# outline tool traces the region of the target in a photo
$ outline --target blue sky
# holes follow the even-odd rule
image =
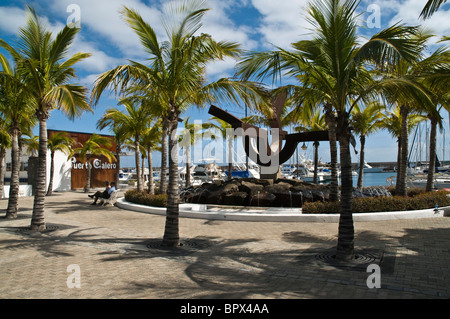
[[[81,30],[72,48],[72,53],[80,51],[92,53],[92,57],[81,63],[77,67],[79,82],[91,88],[95,79],[99,74],[120,64],[127,63],[128,59],[143,61],[146,57],[136,36],[121,18],[119,11],[124,5],[138,10],[146,21],[150,23],[160,38],[164,39],[164,30],[160,21],[161,13],[170,1],[156,0],[63,0],[16,1],[2,0],[0,7],[0,38],[12,43],[19,27],[25,24],[25,5],[30,4],[46,22],[51,30],[56,33],[65,25],[73,12],[70,5],[76,4],[80,10]],[[272,49],[274,45],[288,49],[291,43],[308,37],[311,27],[305,17],[308,0],[285,0],[281,1],[265,0],[210,0],[205,3],[211,9],[203,19],[203,26],[200,32],[211,34],[216,40],[231,40],[241,43],[244,49],[255,50],[265,50]],[[422,24],[439,36],[450,34],[450,5],[446,4],[430,19],[424,22],[417,18],[426,0],[363,0],[358,8],[362,36],[367,36],[399,21],[412,25]],[[106,129],[100,132],[96,128],[96,123],[107,108],[117,106],[117,101],[113,95],[105,94],[94,110],[94,114],[87,113],[74,121],[69,121],[58,111],[53,111],[48,122],[48,129],[88,132],[110,133]],[[396,161],[396,142],[385,132],[381,132],[367,138],[366,161]],[[211,64],[207,70],[208,79],[212,80],[233,75],[234,60],[229,59],[224,61]],[[204,110],[192,109],[185,114],[193,120],[205,120],[210,117],[205,106]],[[218,105],[238,116],[243,116],[244,110],[233,105]],[[329,161],[328,149],[324,144],[319,151],[323,161]],[[448,117],[445,113],[446,141],[450,141]],[[442,135],[439,134],[438,145],[443,145]],[[446,153],[446,158],[450,160],[450,145]],[[286,83],[290,79],[282,79]],[[159,160],[155,158],[157,166]]]

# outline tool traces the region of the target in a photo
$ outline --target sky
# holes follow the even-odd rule
[[[76,65],[78,81],[90,89],[98,75],[119,65],[128,63],[128,60],[145,61],[147,56],[141,46],[137,37],[123,20],[119,11],[125,6],[136,9],[155,30],[160,39],[165,39],[165,32],[161,22],[161,16],[170,1],[160,0],[53,0],[26,1],[3,0],[0,3],[0,38],[10,43],[14,43],[18,28],[24,25],[26,20],[26,4],[31,5],[55,34],[61,30],[65,24],[79,20],[81,29],[69,53],[82,52],[90,52],[93,56]],[[240,43],[243,49],[257,51],[271,50],[276,46],[289,50],[291,43],[311,36],[311,26],[306,18],[306,9],[309,0],[285,0],[281,1],[265,0],[210,0],[205,3],[210,9],[203,19],[203,25],[199,32],[210,34],[215,40],[228,40]],[[358,8],[361,37],[366,37],[398,22],[410,25],[421,25],[429,29],[439,37],[450,34],[450,3],[446,4],[427,21],[419,20],[419,15],[426,1],[422,0],[362,0]],[[106,109],[117,106],[116,96],[106,91],[91,113],[85,113],[81,118],[70,121],[59,110],[52,111],[48,124],[49,129],[108,134],[108,130],[99,131],[96,127],[97,120],[104,114]],[[367,138],[366,147],[366,158],[367,162],[396,161],[396,141],[386,132],[382,131]],[[207,68],[207,81],[213,81],[223,77],[232,77],[236,61],[231,59],[210,64]],[[210,116],[207,112],[209,105],[202,109],[192,108],[183,115],[193,120],[206,121]],[[450,139],[448,117],[446,112],[443,132],[438,134],[438,148],[442,148]],[[225,105],[217,105],[239,117],[245,116],[243,106]],[[320,145],[319,156],[323,162],[329,161],[329,150],[327,145]],[[443,155],[450,161],[450,143]],[[312,158],[312,144],[304,155]],[[275,85],[281,85],[291,80],[286,78]],[[358,161],[358,156],[352,151],[354,163]],[[155,155],[155,165],[158,166],[159,156]]]

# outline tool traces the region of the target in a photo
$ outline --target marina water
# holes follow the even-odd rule
[[[395,183],[395,178],[397,174],[396,172],[384,172],[380,173],[364,173],[363,180],[363,187],[376,186],[388,186],[390,185],[386,182],[388,178],[394,176],[394,181]],[[358,176],[353,176],[353,187],[356,187],[358,179]]]

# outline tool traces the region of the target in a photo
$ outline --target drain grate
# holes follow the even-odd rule
[[[180,245],[177,247],[170,247],[162,246],[162,240],[160,239],[153,239],[155,240],[150,240],[146,246],[151,249],[151,248],[158,249],[168,249],[189,248],[205,248],[210,246],[211,245],[209,241],[201,240],[180,240]]]
[[[59,225],[47,224],[45,230],[39,232],[39,233],[43,233],[50,232],[60,229],[60,227]],[[16,227],[15,230],[17,232],[23,233],[34,232],[38,233],[38,231],[33,231],[32,232],[31,227]]]
[[[370,253],[358,253],[360,254],[355,254],[355,255],[354,259],[347,261],[341,261],[336,259],[336,255],[334,254],[317,254],[315,255],[315,259],[319,261],[334,263],[340,263],[361,264],[367,264],[376,263],[379,258],[375,255]]]

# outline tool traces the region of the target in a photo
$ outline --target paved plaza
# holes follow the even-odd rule
[[[4,218],[7,200],[0,200],[0,298],[36,299],[125,298],[177,299],[194,298],[246,299],[357,298],[450,298],[450,217],[362,222],[355,222],[355,247],[358,259],[351,263],[337,263],[332,256],[337,240],[337,223],[224,221],[180,218],[180,234],[183,246],[177,249],[164,249],[159,246],[164,231],[165,217],[108,207],[90,205],[92,201],[82,192],[56,193],[46,199],[46,214],[47,230],[41,234],[29,231],[33,201],[33,197],[21,197],[19,203],[19,217],[13,221]],[[380,270],[368,270],[369,265],[378,265]],[[367,286],[379,282],[380,288]]]

